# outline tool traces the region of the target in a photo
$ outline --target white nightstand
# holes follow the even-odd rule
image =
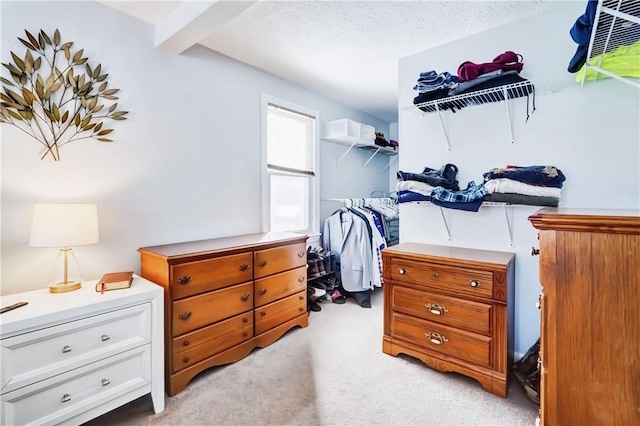
[[[54,294],[45,289],[0,297],[2,307],[26,300],[27,305],[0,315],[1,362],[0,374],[2,425],[49,424],[78,424],[87,421],[150,392],[156,414],[164,410],[164,381],[163,288],[136,275],[130,288],[99,293],[95,291],[96,281],[83,282],[81,290]]]

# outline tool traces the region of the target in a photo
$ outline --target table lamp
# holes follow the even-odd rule
[[[34,211],[29,246],[34,247],[60,247],[60,251],[64,253],[64,261],[63,282],[50,285],[48,290],[52,293],[59,293],[71,291],[81,288],[81,282],[68,280],[68,256],[74,246],[93,244],[99,241],[97,213],[97,204],[44,204],[36,203],[34,207]]]

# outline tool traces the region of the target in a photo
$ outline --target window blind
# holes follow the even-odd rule
[[[300,113],[272,104],[268,104],[267,113],[267,166],[272,169],[292,172],[315,176],[315,117]]]

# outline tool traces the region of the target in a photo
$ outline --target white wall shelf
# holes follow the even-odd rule
[[[404,107],[403,110],[412,112],[421,116],[434,112],[438,115],[443,133],[447,144],[448,150],[452,148],[449,136],[441,115],[442,111],[451,110],[458,110],[463,108],[497,102],[503,102],[505,106],[507,121],[511,138],[511,143],[515,143],[515,141],[510,111],[507,100],[511,99],[550,93],[559,91],[560,77],[548,77],[540,79],[525,81],[448,97]]]
[[[605,54],[614,50],[621,46],[628,46],[640,40],[640,1],[634,0],[599,0],[597,8],[585,65],[581,83],[583,86],[590,67],[596,72],[594,79],[598,78],[597,74],[600,73],[640,89],[640,80],[619,75],[607,69],[603,62]]]
[[[320,139],[330,142],[341,144],[348,145],[347,149],[337,161],[337,165],[343,160],[354,147],[372,152],[370,156],[361,167],[363,168],[378,154],[392,157],[382,171],[386,170],[397,158],[399,151],[391,147],[380,146],[374,143],[375,137],[374,127],[366,125],[347,119],[342,119],[329,122],[325,124],[324,136]]]

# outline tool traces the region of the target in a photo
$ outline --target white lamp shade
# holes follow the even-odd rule
[[[35,204],[29,246],[34,247],[70,247],[97,243],[99,241],[97,211],[97,204]]]

